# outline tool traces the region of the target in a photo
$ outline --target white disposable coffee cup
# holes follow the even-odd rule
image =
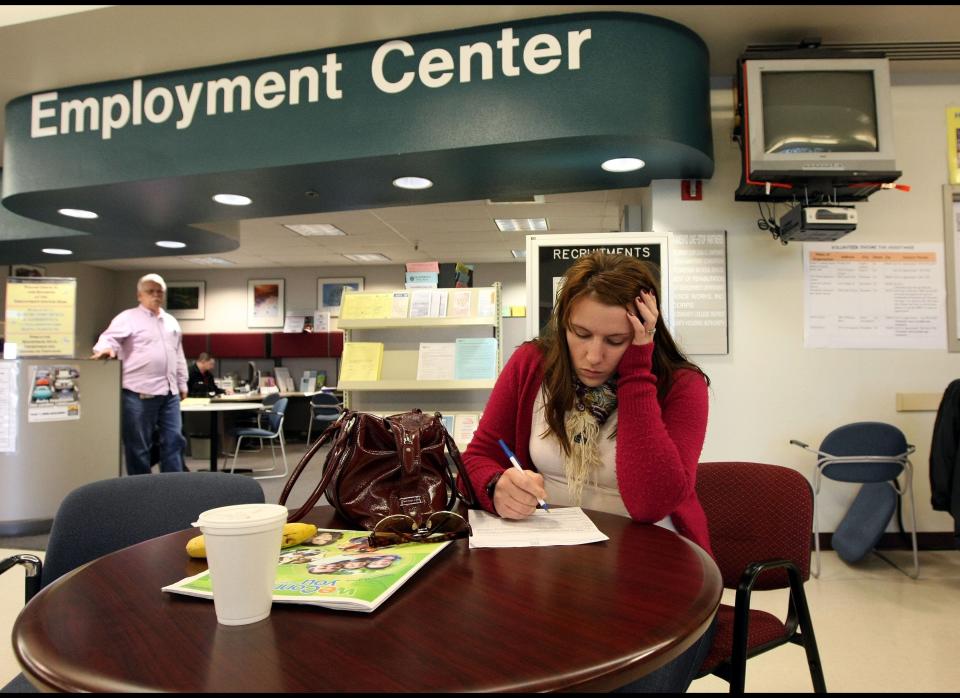
[[[284,506],[272,504],[243,504],[216,508],[203,512],[192,525],[199,528],[203,534],[214,599],[215,610],[218,622],[225,625],[241,625],[256,622],[269,616],[284,525],[287,521],[288,511]]]

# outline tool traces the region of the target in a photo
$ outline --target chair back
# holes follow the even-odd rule
[[[316,408],[327,407],[340,408],[340,400],[334,393],[326,392],[320,392],[311,396],[311,406]]]
[[[838,481],[864,483],[873,482],[885,482],[897,478],[903,470],[909,446],[903,432],[895,426],[880,422],[857,422],[836,428],[825,437],[819,449],[823,453],[838,457],[860,456],[889,457],[889,460],[881,461],[875,460],[832,463],[821,456],[818,460],[818,466],[822,466],[822,476]]]
[[[262,402],[263,407],[271,407],[277,403],[281,399],[279,393],[269,393],[263,397]]]
[[[269,430],[276,433],[280,428],[282,421],[288,402],[288,398],[280,398],[271,406],[270,410],[265,413],[269,424]]]
[[[90,483],[73,491],[63,500],[54,518],[42,571],[42,586],[46,585],[79,566],[107,554],[152,538],[188,528],[204,510],[226,505],[265,502],[263,490],[257,482],[241,475],[209,472],[177,472],[122,477]]]
[[[811,537],[813,514],[813,495],[811,486],[802,474],[786,467],[752,462],[709,462],[699,464],[696,487],[697,495],[707,517],[711,546],[726,588],[736,589],[746,567],[752,563],[773,560],[790,560],[796,565],[805,581],[809,578]],[[754,586],[756,590],[786,588],[789,584],[786,572],[780,569],[762,573]]]

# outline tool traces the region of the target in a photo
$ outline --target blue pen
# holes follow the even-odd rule
[[[518,461],[515,455],[501,438],[498,441],[501,447],[514,467],[521,472],[525,472],[524,470]],[[542,499],[538,498],[538,502],[540,506],[545,512],[549,513],[549,508],[546,502]]]

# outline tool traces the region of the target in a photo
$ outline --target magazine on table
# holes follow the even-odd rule
[[[321,528],[315,537],[307,543],[280,550],[273,596],[273,602],[309,604],[340,610],[370,612],[376,609],[432,558],[451,542],[427,543],[413,543],[373,548],[368,545],[368,531],[349,531]],[[209,572],[205,571],[162,588],[163,591],[211,599],[213,594]]]

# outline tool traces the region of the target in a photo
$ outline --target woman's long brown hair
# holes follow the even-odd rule
[[[658,398],[662,401],[671,388],[674,372],[679,369],[691,369],[701,374],[709,386],[709,378],[679,350],[664,322],[660,302],[659,270],[655,265],[629,256],[594,252],[578,260],[566,272],[549,322],[539,337],[533,341],[542,350],[545,398],[545,415],[549,430],[558,437],[565,453],[569,455],[571,446],[564,427],[565,413],[575,405],[575,374],[572,367],[566,335],[573,305],[580,299],[590,296],[603,304],[634,308],[634,302],[642,290],[653,291],[660,312],[657,320],[652,363],[652,371],[657,379]]]

